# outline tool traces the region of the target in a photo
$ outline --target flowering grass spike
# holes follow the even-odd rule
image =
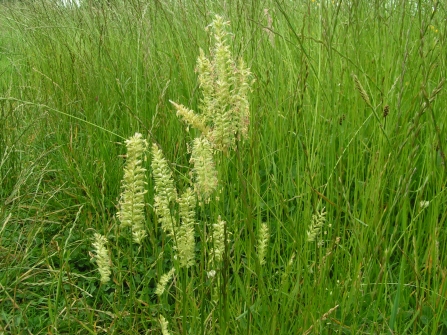
[[[173,235],[175,225],[171,213],[171,203],[174,203],[177,199],[177,193],[172,176],[172,172],[169,168],[168,163],[162,152],[155,143],[152,146],[152,162],[151,164],[153,177],[155,181],[155,190],[156,192],[154,200],[154,209],[159,218],[160,223],[163,230],[170,235]]]
[[[231,149],[235,149],[236,142],[248,138],[249,110],[248,94],[251,90],[251,72],[242,60],[234,61],[227,39],[230,35],[227,29],[230,23],[217,15],[209,27],[213,33],[212,38],[215,46],[210,49],[210,58],[206,56],[204,51],[200,49],[200,53],[197,62],[196,70],[198,74],[199,83],[203,96],[200,101],[200,115],[182,105],[171,101],[177,111],[177,115],[188,125],[197,129],[205,136],[215,149],[226,152]]]
[[[205,137],[201,136],[194,139],[190,161],[193,165],[193,169],[192,169],[194,181],[194,188],[196,193],[201,200],[208,201],[211,195],[217,187],[218,183],[217,173],[213,158],[213,150],[210,142]]]
[[[95,257],[101,279],[100,278],[101,283],[107,283],[110,279],[111,271],[110,266],[111,262],[106,245],[108,241],[103,235],[96,233],[94,235],[94,241],[92,244],[95,249],[96,255]]]
[[[213,261],[220,262],[223,260],[223,256],[225,249],[225,228],[226,222],[222,220],[220,216],[219,215],[217,223],[213,224],[213,228],[212,235],[213,245],[211,253],[211,260]]]
[[[265,257],[267,252],[268,242],[270,237],[269,233],[269,229],[266,223],[262,223],[259,233],[258,238],[258,243],[257,248],[258,258],[261,266],[265,264]]]
[[[326,219],[326,214],[324,206],[321,211],[316,213],[312,215],[312,221],[308,231],[307,232],[307,241],[309,242],[313,242],[316,240],[318,235],[320,234],[321,230],[325,223]]]
[[[196,198],[192,190],[188,188],[178,201],[179,203],[179,212],[181,221],[181,225],[176,230],[176,248],[179,261],[181,267],[189,267],[194,265],[195,254],[194,256],[195,245],[194,234],[195,214]]]
[[[167,273],[162,275],[158,284],[157,285],[155,292],[158,296],[162,295],[164,292],[167,284],[171,279],[173,276],[175,272],[175,268],[173,268]]]
[[[170,333],[168,329],[169,322],[165,319],[163,315],[160,315],[159,320],[161,328],[162,334],[163,335],[170,335]]]
[[[125,142],[127,147],[127,157],[122,184],[123,191],[121,195],[120,204],[120,210],[118,214],[122,227],[131,227],[134,242],[140,245],[147,234],[144,227],[145,221],[144,206],[145,208],[144,196],[147,191],[145,190],[146,182],[146,169],[141,166],[146,158],[146,152],[148,145],[147,141],[143,139],[141,133],[137,133]]]

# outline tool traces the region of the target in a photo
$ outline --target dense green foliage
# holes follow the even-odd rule
[[[50,1],[0,2],[0,334],[161,334],[159,315],[166,317],[170,334],[447,334],[446,133],[447,8],[442,1],[312,1],[258,0],[207,1],[97,1],[68,8]],[[205,29],[217,13],[231,22],[233,55],[245,59],[255,79],[250,97],[251,115],[249,139],[221,160],[218,166],[222,190],[219,199],[197,209],[200,222],[215,221],[219,214],[227,223],[228,237],[222,269],[214,279],[207,276],[204,260],[197,256],[197,265],[176,274],[162,297],[154,294],[158,281],[172,266],[172,249],[153,212],[154,180],[148,175],[146,216],[148,237],[140,248],[118,234],[117,214],[126,148],[123,141],[138,132],[164,150],[179,191],[188,187],[190,154],[186,148],[196,133],[186,131],[169,99],[197,110],[201,97],[195,67],[200,48],[208,50],[211,42]],[[92,240],[95,232],[107,236],[114,251],[111,282],[101,284],[93,254]],[[265,223],[271,233],[263,266],[257,257],[257,235]],[[325,220],[314,243],[307,240],[313,217],[325,207]],[[196,235],[197,255],[206,250],[206,235],[199,226]],[[217,302],[213,302],[213,279],[220,282]],[[150,157],[144,166],[150,171]]]

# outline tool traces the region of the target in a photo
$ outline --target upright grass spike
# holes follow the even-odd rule
[[[169,322],[165,319],[163,315],[160,315],[159,318],[160,325],[162,333],[162,335],[170,335],[170,333],[168,329]]]
[[[107,283],[110,279],[111,272],[110,265],[111,267],[111,262],[108,251],[106,245],[108,242],[107,238],[98,233],[94,233],[94,240],[92,244],[95,249],[96,255],[95,257],[98,268],[100,275],[100,279],[101,283]]]
[[[208,202],[212,193],[216,190],[218,183],[217,173],[214,162],[212,145],[204,136],[194,138],[191,155],[190,162],[193,165],[192,172],[194,184],[194,189],[199,199]]]
[[[217,223],[213,224],[212,237],[213,246],[211,252],[211,256],[210,261],[214,261],[219,263],[222,262],[223,256],[223,254],[225,250],[225,227],[226,223],[219,215]]]
[[[258,237],[257,252],[260,265],[264,265],[266,263],[265,259],[267,251],[268,243],[270,237],[268,225],[266,223],[262,223],[259,232]]]
[[[185,267],[187,268],[194,265],[195,256],[194,252],[195,248],[194,232],[195,218],[196,196],[191,188],[188,188],[181,196],[178,200],[179,206],[179,215],[180,213],[181,224],[176,231],[176,244],[175,248],[177,251],[177,256],[181,267]]]
[[[162,152],[155,143],[152,146],[152,161],[151,165],[152,169],[152,174],[155,181],[155,186],[154,209],[159,218],[161,224],[161,228],[169,235],[173,235],[175,225],[171,213],[171,203],[175,203],[177,199],[177,191],[172,176],[172,172],[169,168],[168,164]]]
[[[137,133],[132,137],[125,141],[127,148],[127,157],[122,184],[123,189],[120,201],[120,210],[118,214],[122,227],[131,227],[134,243],[141,244],[143,239],[148,235],[144,227],[145,219],[144,206],[145,208],[144,196],[147,191],[145,188],[146,184],[146,169],[142,167],[142,163],[146,160],[146,152],[148,145],[147,141],[143,139],[141,133]]]

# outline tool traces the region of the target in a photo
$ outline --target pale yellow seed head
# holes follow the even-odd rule
[[[323,226],[324,226],[326,219],[326,214],[324,206],[321,211],[316,213],[312,215],[312,221],[307,232],[307,240],[308,242],[312,242],[316,241],[317,237],[319,236]]]
[[[266,223],[262,223],[260,229],[258,237],[258,245],[257,250],[258,254],[258,258],[261,265],[264,265],[266,261],[265,260],[266,255],[268,246],[268,242],[270,237],[269,233],[269,229]]]
[[[216,189],[218,184],[217,173],[213,158],[213,150],[210,142],[204,137],[194,138],[190,161],[193,165],[194,189],[200,200],[208,201]]]
[[[155,292],[155,294],[159,295],[159,296],[163,294],[169,281],[171,280],[175,272],[175,268],[173,268],[167,273],[162,275],[158,284],[157,285]]]
[[[174,185],[174,181],[172,176],[172,172],[169,168],[168,163],[162,152],[155,143],[152,146],[152,161],[151,165],[152,169],[152,173],[155,183],[154,209],[159,218],[159,221],[163,230],[167,233],[171,235],[173,234],[174,226],[175,221],[171,215],[171,204],[177,200],[177,191]]]
[[[107,283],[110,279],[111,272],[110,265],[111,267],[111,262],[108,251],[105,245],[109,242],[105,237],[98,233],[94,233],[94,241],[92,244],[95,250],[96,254],[95,258],[97,264],[101,279],[100,278],[101,283]]]
[[[141,133],[135,133],[134,136],[126,140],[127,156],[122,183],[123,190],[121,194],[120,203],[120,210],[118,214],[118,218],[122,227],[131,227],[134,242],[140,245],[147,234],[145,230],[145,219],[144,206],[145,208],[144,196],[146,192],[146,169],[141,165],[146,159],[146,152],[148,145],[147,141],[143,139]]]

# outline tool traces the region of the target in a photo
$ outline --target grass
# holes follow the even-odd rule
[[[167,320],[170,334],[447,334],[447,278],[445,129],[447,8],[441,1],[272,1],[187,2],[106,1],[69,9],[47,1],[25,2],[0,3],[0,265],[0,334],[161,334],[160,314]],[[222,188],[220,199],[196,210],[201,225],[196,227],[196,265],[176,272],[163,295],[154,295],[159,278],[175,265],[170,237],[162,232],[153,209],[154,182],[148,173],[146,217],[148,237],[140,248],[122,236],[116,218],[126,149],[123,141],[138,131],[161,148],[170,164],[178,190],[188,187],[189,157],[187,146],[197,133],[185,131],[169,99],[198,111],[200,95],[195,67],[200,48],[208,50],[211,43],[205,30],[216,13],[231,21],[233,54],[245,60],[255,78],[250,97],[251,118],[249,140],[219,160],[218,171]],[[227,223],[228,239],[222,267],[214,279],[206,276],[207,230],[220,214]],[[91,242],[96,232],[108,237],[113,263],[111,281],[101,285]],[[270,234],[264,266],[257,257],[258,235],[266,223]],[[313,216],[325,207],[326,217],[314,243],[307,240]],[[145,167],[151,171],[150,155]]]

